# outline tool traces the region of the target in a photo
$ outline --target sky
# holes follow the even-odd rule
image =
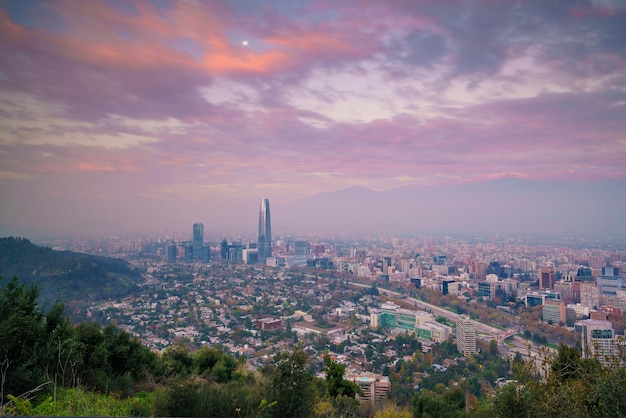
[[[227,229],[242,222],[254,229],[260,198],[271,198],[272,208],[315,195],[357,186],[380,192],[406,187],[429,189],[485,183],[499,179],[517,179],[539,185],[549,182],[603,186],[626,181],[626,0],[503,1],[410,0],[158,1],[0,0],[0,232],[16,234],[159,231],[203,221],[206,228]]]

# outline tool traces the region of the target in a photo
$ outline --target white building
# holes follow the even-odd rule
[[[457,343],[457,349],[465,356],[477,353],[476,342],[476,330],[473,321],[468,317],[462,314],[457,321],[457,331],[456,335]]]
[[[581,339],[583,355],[584,358],[596,358],[602,363],[606,365],[612,365],[619,361],[619,353],[615,338],[615,334],[610,321],[588,319],[576,322],[575,329],[581,332]]]
[[[387,393],[391,390],[391,385],[388,377],[371,373],[362,373],[357,375],[347,375],[345,380],[349,380],[355,383],[361,388],[363,395],[357,395],[357,399],[363,402],[382,403],[387,397]]]

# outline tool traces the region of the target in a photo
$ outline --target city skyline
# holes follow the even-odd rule
[[[0,215],[0,235],[31,236],[185,230],[199,218],[207,230],[255,230],[254,211],[263,195],[273,200],[275,231],[316,230],[346,232],[507,233],[626,235],[626,220],[618,209],[626,204],[626,53],[626,4],[617,1],[509,2],[382,2],[266,1],[80,2],[35,0],[0,4],[0,191],[4,199]]]

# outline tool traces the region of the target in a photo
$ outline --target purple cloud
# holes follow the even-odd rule
[[[320,2],[172,2],[164,6],[151,2],[116,3],[59,1],[6,5],[0,13],[0,185],[26,203],[25,190],[36,191],[48,203],[57,198],[118,199],[155,199],[210,202],[214,199],[256,199],[260,193],[287,200],[355,185],[384,190],[415,184],[463,184],[508,177],[538,180],[600,181],[626,178],[626,93],[625,8],[600,6],[592,2],[460,2],[456,1]]]

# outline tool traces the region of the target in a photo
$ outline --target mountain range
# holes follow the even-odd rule
[[[383,191],[376,191],[361,187],[350,187],[340,190],[316,194],[297,200],[282,199],[259,187],[257,196],[243,198],[192,195],[187,199],[180,198],[135,196],[131,199],[108,199],[106,203],[77,196],[75,200],[54,202],[40,214],[33,209],[15,208],[14,213],[25,214],[21,221],[10,215],[0,218],[0,235],[26,236],[41,240],[62,236],[123,236],[173,232],[187,234],[190,240],[193,222],[204,222],[206,239],[219,239],[231,233],[256,235],[260,199],[270,198],[273,231],[275,235],[292,234],[353,234],[366,235],[379,234],[477,236],[497,235],[580,236],[626,238],[626,180],[608,180],[591,182],[531,180],[514,178],[503,178],[476,183],[449,184],[434,186],[409,186]]]
[[[380,192],[361,187],[353,187],[333,192],[319,194],[273,207],[272,217],[275,225],[283,229],[310,232],[381,233],[406,234],[465,234],[474,235],[497,234],[516,234],[626,237],[626,181],[614,181],[598,183],[539,182],[516,179],[501,179],[488,182],[427,188],[411,186]]]

